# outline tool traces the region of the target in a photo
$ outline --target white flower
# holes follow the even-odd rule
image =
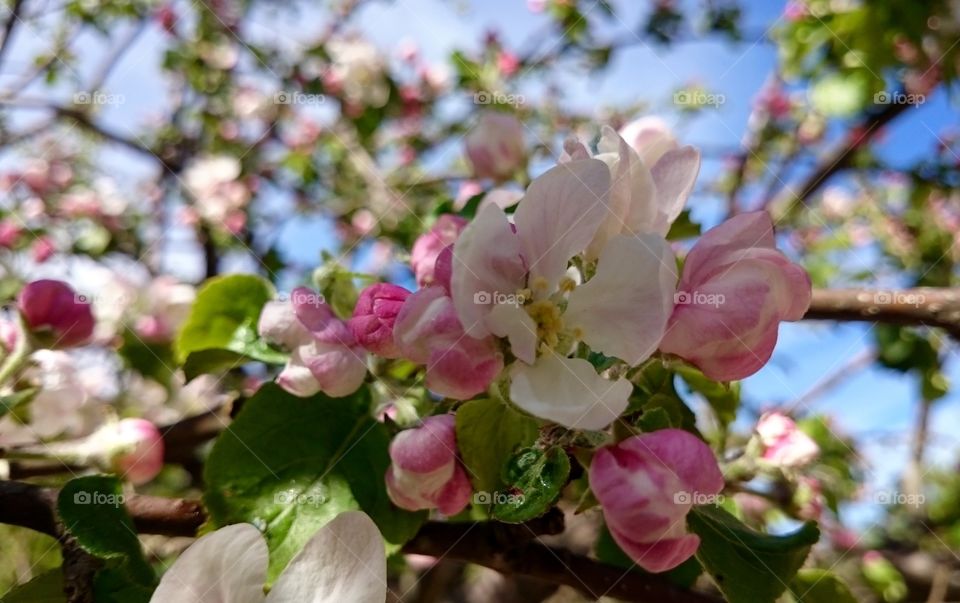
[[[650,356],[662,338],[672,307],[677,276],[674,256],[665,240],[657,234],[611,234],[601,248],[594,276],[582,284],[566,275],[571,258],[584,252],[611,214],[611,171],[603,161],[574,157],[533,180],[515,213],[515,228],[500,207],[494,204],[486,205],[461,234],[454,247],[451,294],[457,314],[467,334],[476,338],[491,334],[508,339],[516,361],[510,369],[512,402],[528,412],[571,428],[601,430],[625,410],[632,387],[626,379],[609,380],[598,374],[586,359],[568,357],[575,342],[582,341],[592,349],[635,366]]]
[[[250,192],[247,186],[239,179],[242,169],[238,159],[231,156],[219,155],[221,156],[206,156],[193,160],[184,171],[183,180],[185,188],[196,201],[197,210],[204,219],[213,224],[220,225],[235,211],[243,209],[250,200]]]
[[[362,512],[346,512],[338,516],[318,531],[292,560],[265,596],[263,590],[267,575],[268,553],[266,542],[260,532],[251,524],[237,524],[224,527],[202,537],[187,549],[163,576],[151,599],[151,603],[383,603],[386,598],[386,563],[383,538],[372,520]]]
[[[389,95],[389,88],[384,75],[385,61],[377,48],[365,40],[357,38],[334,39],[328,43],[327,48],[333,63],[329,73],[342,87],[345,98],[350,102],[365,106],[381,107],[387,102]]]

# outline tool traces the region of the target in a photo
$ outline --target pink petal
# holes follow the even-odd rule
[[[489,334],[484,319],[493,306],[482,302],[497,295],[512,295],[524,287],[526,271],[521,254],[521,242],[513,231],[505,213],[497,205],[488,205],[479,211],[477,215],[461,234],[454,247],[451,286],[451,296],[458,316],[466,332],[476,338]]]
[[[678,217],[693,189],[700,169],[701,160],[699,151],[689,145],[668,152],[652,167],[651,172],[656,188],[656,205],[660,217],[657,226],[656,233],[665,236],[674,220]]]

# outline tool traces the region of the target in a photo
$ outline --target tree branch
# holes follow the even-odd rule
[[[558,534],[564,530],[562,511],[556,510],[524,524],[504,524],[493,522],[427,522],[403,548],[406,553],[428,555],[478,564],[503,573],[520,575],[572,587],[595,599],[605,595],[637,603],[719,603],[721,599],[702,593],[683,590],[656,576],[624,570],[565,550],[548,547],[536,541],[538,536]],[[136,495],[125,498],[125,504],[139,533],[192,537],[206,518],[198,501]],[[0,522],[25,527],[58,537],[58,528],[55,517],[56,490],[19,482],[0,481]]]
[[[788,186],[772,202],[774,206],[788,207],[798,202],[803,204],[832,176],[848,167],[855,153],[869,143],[886,124],[915,105],[905,103],[890,103],[878,111],[867,115],[858,126],[853,128],[824,155],[811,172],[797,187]]]
[[[0,62],[3,58],[10,45],[16,25],[20,20],[20,12],[23,7],[25,0],[14,0],[10,9],[10,13],[6,21],[3,26],[3,35],[0,39]]]
[[[813,291],[812,303],[804,319],[813,320],[858,321],[910,325],[923,325],[943,328],[955,338],[960,339],[960,288],[914,288],[899,290],[841,289],[831,290],[818,289]]]

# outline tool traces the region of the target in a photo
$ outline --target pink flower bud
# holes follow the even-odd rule
[[[94,320],[89,303],[80,299],[71,287],[62,281],[44,279],[28,283],[21,291],[18,298],[18,307],[29,329],[36,335],[47,333],[51,336],[49,341],[43,342],[53,348],[64,348],[82,345],[91,337],[94,327]]]
[[[774,412],[764,414],[758,422],[756,430],[764,447],[763,459],[777,467],[792,468],[804,466],[816,459],[820,452],[819,447],[807,434],[798,429],[794,421],[782,413]]]
[[[39,264],[46,262],[56,251],[56,248],[52,240],[48,237],[40,237],[35,240],[31,248],[34,261]]]
[[[616,542],[638,565],[651,572],[660,572],[672,569],[693,555],[699,545],[699,536],[687,533],[685,517],[693,505],[709,503],[723,489],[724,481],[716,460],[708,446],[700,439],[685,431],[677,429],[667,429],[631,437],[615,445],[598,449],[590,465],[589,478],[592,491],[602,506],[606,524]]]
[[[478,122],[465,138],[466,155],[472,166],[477,178],[491,178],[497,180],[507,180],[525,164],[526,158],[525,144],[523,134],[524,129],[522,123],[514,116],[506,113],[494,111],[486,111],[481,114]]]
[[[161,434],[154,424],[144,419],[129,418],[104,426],[90,436],[88,443],[96,452],[96,457],[106,469],[117,472],[121,477],[136,485],[143,484],[153,479],[162,469],[164,462],[164,444]]]
[[[464,509],[469,502],[472,493],[470,482],[463,467],[457,459],[457,453],[454,415],[445,414],[426,418],[420,427],[400,432],[390,445],[389,452],[392,462],[386,474],[387,492],[392,501],[401,508],[413,511],[436,508],[445,515],[455,515]]]
[[[770,358],[776,343],[780,320],[800,320],[809,306],[811,298],[811,281],[805,270],[792,262],[776,249],[772,222],[767,212],[753,212],[739,215],[706,232],[687,255],[675,300],[676,304],[660,347],[663,352],[675,354],[694,364],[709,378],[719,381],[742,379],[758,371]]]
[[[378,283],[365,288],[361,293],[354,309],[353,316],[348,323],[356,340],[368,350],[384,358],[398,358],[401,354],[394,342],[393,331],[396,318],[410,292],[396,285],[385,283]]]
[[[438,257],[443,250],[454,243],[469,221],[453,214],[442,214],[431,229],[416,240],[411,251],[411,266],[414,272],[418,285],[424,287],[435,283],[435,266]]]
[[[442,287],[429,287],[418,291],[408,298],[397,317],[394,332],[394,339],[404,357],[414,362],[426,365],[426,386],[435,393],[452,398],[465,400],[485,391],[503,369],[503,359],[492,337],[476,338],[466,335],[456,313],[451,299]]]
[[[23,231],[23,229],[19,221],[11,219],[0,220],[0,247],[10,249],[15,247]]]
[[[366,351],[359,344],[347,324],[335,316],[331,308],[325,303],[320,295],[305,287],[300,287],[291,292],[291,303],[299,322],[308,330],[312,340],[294,350],[287,368],[277,381],[283,388],[294,384],[291,376],[296,373],[298,381],[296,386],[287,389],[296,395],[309,395],[316,392],[304,393],[305,384],[303,372],[298,370],[297,365],[305,366],[315,379],[317,389],[332,397],[342,397],[353,393],[361,386],[366,374]]]

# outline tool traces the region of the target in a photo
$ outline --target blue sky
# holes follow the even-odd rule
[[[682,43],[669,48],[640,43],[617,53],[607,72],[589,79],[575,72],[561,78],[565,100],[570,106],[599,113],[602,107],[642,100],[677,126],[683,142],[710,147],[736,148],[745,128],[752,100],[776,64],[776,48],[764,39],[731,45],[715,40]],[[403,40],[415,39],[426,59],[442,63],[454,48],[478,49],[487,29],[497,29],[508,46],[523,48],[531,32],[541,31],[548,22],[545,16],[531,14],[522,0],[465,1],[403,0],[390,3],[373,3],[362,9],[355,27],[367,33],[380,48],[391,55]],[[902,464],[908,442],[904,436],[894,443],[877,437],[877,433],[907,432],[915,412],[918,388],[914,380],[871,366],[816,400],[808,410],[834,415],[838,429],[859,438],[873,484],[888,488]],[[772,363],[744,382],[744,396],[751,407],[770,407],[796,399],[820,380],[866,349],[873,340],[865,324],[784,324]],[[106,108],[100,116],[103,123],[119,132],[131,133],[163,107],[166,86],[155,65],[165,35],[152,26],[115,70],[103,88],[126,97],[124,103]],[[895,164],[905,164],[930,151],[944,125],[957,123],[956,110],[942,91],[890,127],[879,148],[882,157]],[[299,264],[316,263],[320,250],[333,246],[329,225],[322,219],[297,219],[275,235],[285,255]],[[295,42],[312,38],[322,27],[325,18],[309,8],[300,16],[279,18],[270,11],[254,14],[250,35]],[[959,394],[953,393],[936,404],[932,424],[934,435],[929,456],[943,464],[954,461],[958,440],[950,428],[960,422]],[[725,104],[681,125],[671,100],[675,88],[696,80],[726,97]],[[757,0],[746,3],[745,29],[754,36],[775,24],[782,10],[782,1]],[[5,75],[0,75],[0,87],[16,78],[8,74],[24,66],[30,51],[48,43],[43,34],[22,28]],[[619,17],[604,26],[611,38],[623,36],[649,3],[622,0],[614,3]],[[111,150],[104,157],[118,176],[138,177],[153,166]],[[720,200],[700,193],[689,204],[695,218],[710,226],[719,219]],[[89,75],[107,44],[91,35],[77,44],[87,57],[77,75]],[[168,266],[179,266],[196,257],[196,250],[180,242],[168,247]],[[705,182],[717,174],[722,160],[713,158],[704,162],[702,177]],[[866,525],[876,512],[867,504],[858,506],[852,517]],[[451,162],[460,149],[452,148],[434,160],[439,166]],[[953,355],[947,369],[955,384],[960,375]],[[18,112],[23,124],[38,117],[37,112]],[[450,110],[466,110],[465,101],[453,99]],[[70,88],[64,86],[58,100],[68,101]],[[0,155],[0,166],[9,165],[10,156]],[[34,87],[35,95],[45,94],[43,87]],[[284,201],[270,200],[280,208]],[[244,269],[242,262],[229,267]]]

